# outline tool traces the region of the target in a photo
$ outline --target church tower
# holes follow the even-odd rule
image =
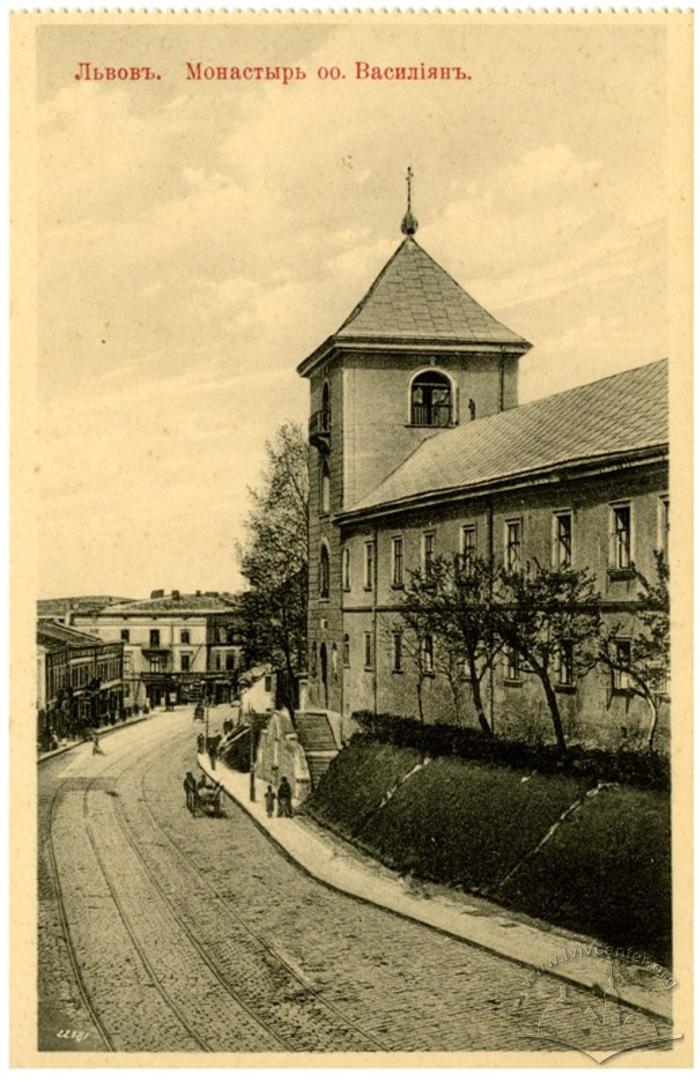
[[[484,310],[415,240],[418,224],[412,212],[412,171],[407,173],[408,205],[400,227],[404,238],[362,299],[335,334],[326,339],[296,370],[310,382],[309,441],[311,445],[310,481],[309,698],[312,706],[342,712],[343,575],[340,535],[332,517],[367,495],[424,440],[438,432],[517,405],[518,362],[531,345]]]

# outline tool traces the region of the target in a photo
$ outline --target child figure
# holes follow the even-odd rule
[[[264,796],[267,815],[267,817],[273,817],[276,797],[275,793],[271,785],[268,786]]]

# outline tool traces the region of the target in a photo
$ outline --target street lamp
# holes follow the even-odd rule
[[[251,802],[256,802],[255,769],[256,736],[258,724],[258,719],[251,713],[250,720],[250,754],[249,758],[250,776],[250,788],[249,797]]]

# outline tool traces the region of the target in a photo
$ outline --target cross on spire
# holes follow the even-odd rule
[[[418,228],[418,220],[413,216],[411,202],[413,171],[409,164],[406,175],[407,191],[407,210],[401,224],[401,231],[407,236],[411,236],[415,234]]]

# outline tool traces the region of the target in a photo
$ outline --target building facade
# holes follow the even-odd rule
[[[156,589],[149,599],[108,606],[95,615],[74,617],[74,624],[108,642],[120,642],[124,651],[124,692],[126,705],[154,707],[205,698],[215,702],[230,702],[237,692],[243,654],[243,642],[239,612],[235,597],[213,593],[181,594],[178,590],[168,594]]]
[[[620,650],[628,648],[638,584],[635,567],[653,580],[656,551],[669,552],[667,365],[662,361],[520,407],[517,398],[518,361],[531,345],[485,312],[417,243],[411,214],[403,221],[404,240],[346,323],[297,368],[310,382],[309,440],[313,448],[310,481],[309,705],[347,715],[359,709],[417,715],[416,675],[401,643],[399,609],[411,569],[423,568],[434,555],[476,554],[513,565],[536,559],[545,565],[586,568],[595,575],[605,617],[620,627]],[[616,744],[636,737],[644,724],[645,706],[600,666],[584,677],[564,665],[556,688],[569,737],[583,742]],[[512,659],[499,658],[485,680],[484,695],[495,732],[546,738],[551,726],[538,682]],[[445,680],[433,671],[420,687],[426,721],[454,721],[454,703]],[[476,723],[467,693],[461,723]],[[668,702],[662,707],[662,731],[668,724]]]
[[[124,710],[123,648],[120,642],[106,643],[97,637],[49,620],[41,620],[37,627],[37,701],[39,746],[49,749],[53,740],[79,735],[86,729],[116,722]]]

